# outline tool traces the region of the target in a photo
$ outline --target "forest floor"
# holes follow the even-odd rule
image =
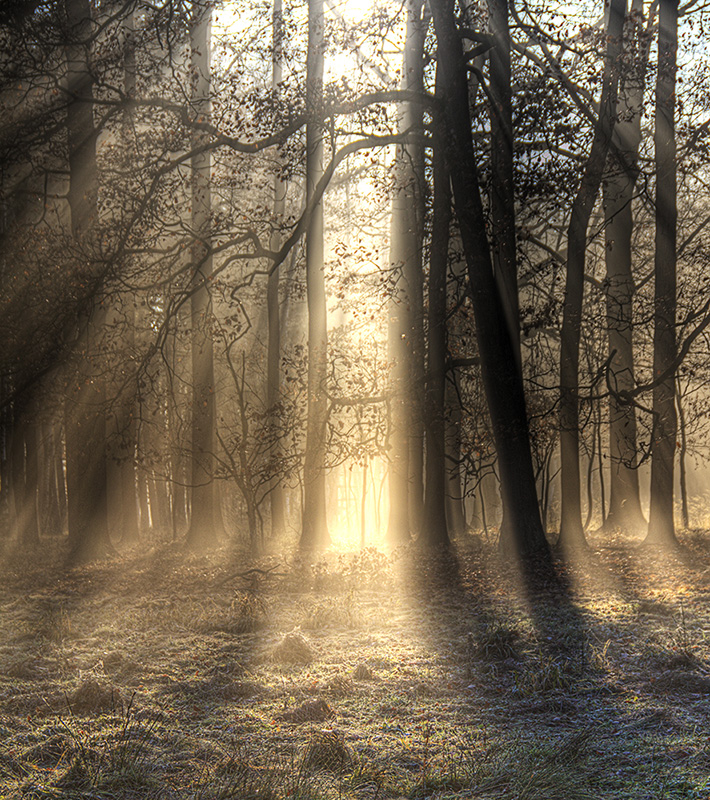
[[[645,552],[628,540],[595,539],[591,556],[582,564],[565,569],[569,590],[529,595],[492,548],[471,535],[458,545],[456,558],[435,558],[414,548],[387,557],[373,550],[327,558],[315,564],[275,556],[250,563],[226,549],[205,558],[186,554],[175,544],[73,569],[62,568],[58,552],[50,543],[38,555],[8,557],[0,575],[0,798],[171,798],[265,800],[428,798],[509,798],[535,800],[710,798],[710,547],[705,534],[684,537],[685,552],[671,556]]]

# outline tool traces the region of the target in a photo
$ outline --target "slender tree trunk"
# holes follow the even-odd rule
[[[605,525],[607,516],[606,505],[606,494],[604,474],[604,461],[602,447],[602,434],[601,411],[600,409],[596,427],[597,445],[598,471],[599,475],[600,499],[601,527]]]
[[[653,376],[657,384],[653,390],[653,420],[649,526],[645,544],[668,547],[677,545],[674,520],[674,466],[677,424],[675,405],[675,377],[673,366],[676,355],[676,243],[677,229],[675,112],[678,9],[678,0],[659,0],[659,38],[656,89],[655,144],[656,178],[656,205]]]
[[[267,292],[268,342],[267,365],[267,412],[269,416],[269,435],[271,439],[269,458],[272,465],[272,476],[270,490],[271,536],[275,538],[281,535],[285,529],[284,498],[280,475],[282,455],[282,445],[278,423],[279,417],[281,339],[279,297],[280,270],[278,268],[269,274]],[[283,42],[284,29],[282,0],[274,0],[272,23],[273,41],[272,70],[272,91],[278,96],[282,79]],[[280,154],[276,153],[276,172],[273,185],[274,198],[273,203],[274,229],[271,239],[271,249],[276,252],[281,244],[281,230],[285,208],[286,183],[278,171],[280,167]]]
[[[596,455],[596,429],[592,434],[592,447],[587,466],[586,486],[587,494],[587,503],[586,518],[583,527],[585,533],[589,528],[593,516],[594,504],[593,478],[594,470],[594,463]]]
[[[646,525],[640,503],[637,451],[637,426],[634,406],[620,401],[619,393],[633,389],[635,373],[632,340],[634,284],[632,266],[633,195],[638,167],[638,150],[641,138],[641,121],[648,46],[643,44],[641,25],[642,0],[634,0],[626,25],[623,69],[617,106],[617,120],[614,132],[615,154],[609,159],[603,186],[603,199],[605,219],[608,347],[611,357],[609,375],[612,391],[609,397],[610,457],[610,508],[605,527],[635,531],[643,530]]]
[[[145,535],[151,532],[152,525],[150,505],[148,491],[148,485],[147,478],[144,471],[138,472],[138,497],[140,516],[140,521],[141,533]]]
[[[119,399],[118,410],[120,416],[118,420],[118,452],[117,477],[121,502],[121,509],[118,517],[120,524],[122,543],[130,545],[138,542],[140,538],[136,480],[135,454],[137,439],[136,399],[135,392],[126,387],[126,396]],[[131,7],[127,12],[123,24],[124,46],[124,90],[127,97],[133,100],[136,95],[137,68],[135,54],[135,8]],[[136,301],[132,293],[124,297],[121,310],[122,321],[124,328],[123,343],[129,366],[132,362],[131,358],[135,345]],[[127,149],[127,154],[133,154],[131,143],[133,131],[133,107],[131,101],[125,110],[124,125],[124,145]]]
[[[425,359],[423,262],[424,198],[425,173],[423,141],[419,138],[423,131],[423,107],[421,103],[409,101],[403,105],[402,127],[417,135],[403,150],[404,170],[403,202],[406,207],[404,220],[407,242],[404,253],[403,272],[407,289],[407,301],[409,308],[406,342],[409,350],[410,385],[417,388],[409,392],[409,522],[412,534],[417,534],[421,529],[424,504],[424,480],[425,396],[424,388],[426,375]],[[405,44],[403,85],[408,91],[424,94],[424,43],[429,20],[423,0],[407,0],[407,30]]]
[[[462,418],[460,400],[457,387],[458,379],[458,369],[454,368],[446,384],[445,396],[447,413],[446,418],[446,504],[447,528],[452,536],[462,535],[466,530],[466,520],[464,510],[461,474],[461,427]]]
[[[466,65],[461,37],[456,27],[453,0],[431,0],[438,46],[438,68],[441,72],[441,84],[447,136],[447,160],[452,178],[455,206],[468,267],[483,381],[497,451],[502,487],[510,512],[510,543],[519,554],[548,554],[547,543],[541,526],[530,447],[529,432],[521,373],[517,368],[514,346],[509,335],[504,306],[494,274],[487,237],[476,162],[471,134]]]
[[[507,0],[488,0],[489,26],[495,45],[490,51],[491,147],[491,182],[490,199],[493,245],[493,263],[509,334],[520,369],[520,332],[517,269],[513,163],[513,130],[511,76],[511,47]]]
[[[445,132],[439,123],[436,127],[432,156],[434,189],[432,235],[430,253],[428,319],[428,368],[426,390],[426,486],[424,515],[420,541],[425,544],[446,547],[449,543],[446,514],[446,443],[445,398],[447,345],[446,340],[446,289],[451,216],[451,200],[450,179],[445,158]]]
[[[513,163],[513,132],[511,74],[511,48],[507,0],[488,0],[489,26],[495,45],[490,52],[491,177],[490,202],[491,211],[494,270],[503,306],[508,331],[518,370],[522,371],[519,331],[519,309],[517,275]],[[510,514],[503,498],[503,512],[500,535],[500,545],[504,550],[512,543],[512,533],[509,529]]]
[[[390,458],[389,480],[390,512],[387,537],[392,544],[406,541],[421,525],[423,478],[423,420],[422,405],[419,400],[424,382],[423,296],[422,277],[422,241],[423,213],[422,209],[423,151],[421,143],[415,142],[397,147],[395,158],[395,184],[392,205],[389,260],[395,286],[388,311],[388,358],[391,363],[390,378]],[[421,93],[423,85],[423,44],[422,0],[407,0],[407,24],[403,63],[402,89]],[[422,113],[420,104],[405,102],[400,107],[398,126],[401,132],[417,133],[422,128]]]
[[[676,400],[680,439],[679,460],[679,476],[683,527],[687,530],[689,529],[689,512],[687,482],[686,460],[687,454],[687,441],[685,415],[683,404],[683,398],[680,388],[680,382],[676,380]]]
[[[63,526],[59,494],[59,483],[57,473],[57,465],[58,461],[54,433],[54,425],[52,421],[45,421],[41,427],[41,439],[40,456],[42,468],[42,477],[40,481],[42,499],[40,503],[41,517],[41,527],[51,536],[56,536],[61,533]],[[61,470],[61,460],[59,464]]]
[[[363,463],[362,476],[362,484],[360,502],[360,546],[362,550],[365,547],[366,543],[366,527],[367,489],[368,463],[367,455],[365,455]]]
[[[579,437],[579,358],[587,235],[590,218],[600,186],[613,132],[617,100],[618,68],[622,42],[625,0],[611,0],[607,33],[607,46],[598,121],[595,128],[593,141],[578,191],[573,204],[568,231],[567,269],[561,338],[560,373],[560,437],[562,506],[559,545],[564,548],[586,547],[581,515]]]
[[[13,494],[18,541],[23,548],[29,549],[39,545],[38,491],[38,444],[36,410],[33,402],[25,403],[20,419],[15,422],[12,441]]]
[[[82,351],[77,372],[70,385],[65,410],[67,502],[70,551],[74,560],[85,560],[104,556],[111,551],[108,527],[108,507],[105,400],[105,383],[98,346],[105,316],[93,298],[89,298],[94,307],[82,315],[79,324],[78,348]],[[76,246],[82,248],[82,258],[90,259],[86,252],[94,237],[98,214],[97,206],[98,182],[95,143],[96,133],[93,120],[93,79],[89,62],[92,29],[90,0],[64,0],[70,40],[66,47],[68,104],[67,109],[67,132],[70,180],[68,195],[72,232]],[[85,279],[95,293],[101,288],[89,264]]]
[[[191,253],[193,266],[191,309],[192,351],[192,514],[186,540],[189,547],[206,550],[217,545],[220,519],[216,506],[216,494],[214,478],[214,456],[216,413],[214,372],[214,350],[211,323],[212,312],[209,285],[213,269],[210,234],[211,220],[211,150],[204,150],[193,155],[191,163],[192,181],[192,226],[195,239]],[[193,7],[190,36],[191,48],[192,112],[195,118],[202,121],[209,120],[211,112],[210,44],[211,22],[211,5],[207,2]],[[193,148],[205,143],[205,135],[196,131],[193,135]]]
[[[327,308],[324,267],[323,205],[321,200],[315,207],[306,231],[306,268],[308,315],[308,399],[306,445],[304,464],[304,495],[300,547],[307,550],[321,549],[331,544],[327,524],[325,466],[328,407],[327,402]],[[324,61],[324,25],[323,0],[308,0],[308,50],[306,104],[309,117],[306,128],[306,167],[307,203],[310,203],[323,170],[324,146],[324,129],[321,121]]]

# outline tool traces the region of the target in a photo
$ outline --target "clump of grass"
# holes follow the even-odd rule
[[[306,772],[323,771],[341,773],[353,765],[355,759],[354,752],[345,744],[343,733],[330,729],[313,731],[303,753],[301,767]]]
[[[555,691],[567,691],[572,687],[574,680],[574,673],[571,662],[567,659],[557,659],[548,658],[535,665],[528,668],[514,675],[514,692],[521,697],[529,697]]]
[[[491,662],[519,658],[518,647],[521,637],[519,632],[514,628],[498,622],[493,622],[482,627],[476,637],[470,632],[467,645],[469,661],[476,658]]]
[[[280,715],[281,720],[297,723],[314,722],[323,722],[334,717],[335,713],[329,704],[323,698],[307,701],[294,709],[287,711]]]
[[[611,671],[612,667],[612,663],[609,654],[609,649],[611,644],[611,640],[607,639],[600,648],[590,643],[588,649],[588,657],[589,663],[593,670],[599,673],[607,673]]]
[[[122,709],[122,698],[119,690],[114,686],[100,682],[94,678],[89,678],[82,681],[75,691],[66,699],[72,712],[84,715],[112,712]]]
[[[354,687],[352,679],[346,675],[338,674],[330,679],[327,684],[327,690],[329,694],[335,697],[344,697],[352,693]]]
[[[503,776],[509,775],[509,794],[519,800],[591,800],[598,796],[592,790],[584,770],[587,746],[590,738],[587,733],[574,734],[559,742],[549,742],[537,743],[522,742],[513,745],[501,763],[502,769],[496,777],[499,783]]]
[[[53,644],[62,644],[72,633],[72,623],[70,615],[64,604],[47,598],[39,607],[37,622],[37,637]]]
[[[251,753],[240,746],[229,758],[203,771],[198,781],[193,783],[189,797],[193,800],[323,800],[334,795],[323,793],[319,785],[318,776],[304,767],[302,758],[297,758],[293,753],[290,758],[276,753],[269,753],[268,764],[260,765],[255,763]]]
[[[59,790],[68,796],[115,797],[149,796],[161,787],[157,772],[161,760],[159,755],[153,753],[152,745],[161,740],[154,730],[157,723],[143,724],[135,720],[130,705],[122,717],[118,717],[118,726],[111,720],[106,720],[92,732],[91,727],[78,725],[74,717],[59,719],[65,731],[63,742],[64,749],[55,766],[56,773],[52,777],[52,791]],[[68,762],[66,768],[61,769],[61,761],[66,758]]]
[[[412,799],[460,794],[466,796],[499,796],[512,797],[518,800],[592,800],[596,795],[592,792],[586,772],[588,733],[572,735],[560,741],[544,741],[523,739],[494,743],[478,740],[459,740],[439,753],[422,771],[407,793]]]
[[[375,675],[372,669],[366,663],[360,663],[353,669],[352,676],[356,681],[371,681],[375,679]]]
[[[312,647],[306,638],[299,631],[295,631],[286,634],[273,650],[271,656],[273,661],[285,664],[290,664],[305,665],[311,663],[315,657],[315,653]]]
[[[246,800],[279,800],[279,778],[273,770],[258,769],[250,761],[247,755],[239,753],[232,756],[224,763],[217,765],[212,776],[205,780],[204,791],[200,790],[196,793],[197,797],[215,800],[232,800],[237,797]]]

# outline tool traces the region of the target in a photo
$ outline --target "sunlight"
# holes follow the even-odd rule
[[[353,0],[143,2],[139,0],[0,1],[0,321],[0,797],[323,800],[706,797],[708,788],[710,709],[710,413],[710,152],[708,47],[710,4],[656,0],[535,3]]]
[[[382,546],[386,534],[389,505],[386,487],[387,463],[385,459],[378,456],[361,461],[350,460],[331,472],[328,479],[332,487],[328,509],[329,527],[333,548],[343,552],[355,552],[359,549]]]

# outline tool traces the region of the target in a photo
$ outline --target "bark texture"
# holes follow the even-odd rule
[[[561,337],[560,372],[560,407],[561,515],[559,545],[564,548],[586,547],[581,515],[581,488],[579,448],[580,425],[579,408],[579,378],[580,340],[588,225],[601,183],[614,128],[618,89],[618,70],[621,51],[626,0],[612,0],[609,9],[606,51],[599,113],[590,150],[577,194],[574,199],[568,231],[567,266]]]
[[[677,421],[675,403],[675,377],[673,365],[676,357],[676,248],[677,226],[675,112],[678,10],[678,0],[659,0],[659,48],[656,88],[655,156],[656,168],[656,205],[654,317],[654,369],[652,451],[649,527],[645,543],[668,547],[676,545],[674,518],[674,465],[676,445]]]
[[[522,378],[516,366],[514,349],[509,335],[504,306],[495,277],[486,233],[476,160],[473,148],[468,97],[467,72],[461,37],[456,27],[453,0],[432,0],[447,140],[447,162],[450,168],[455,206],[468,268],[483,381],[499,463],[502,493],[509,505],[510,514],[511,547],[521,555],[548,554],[548,546],[541,526],[532,463]]]

